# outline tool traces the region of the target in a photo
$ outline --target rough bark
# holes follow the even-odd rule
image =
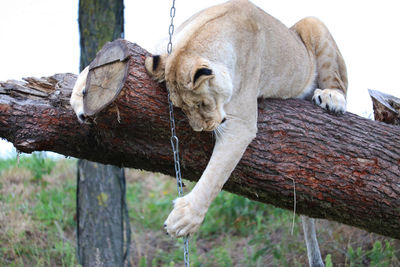
[[[80,184],[77,196],[80,204],[77,208],[77,214],[79,214],[79,248],[78,252],[81,266],[122,266],[124,249],[123,244],[124,237],[123,224],[123,209],[121,206],[121,198],[125,193],[120,183],[122,177],[124,177],[124,170],[118,167],[110,165],[105,165],[85,160],[80,160],[78,166],[78,179]]]
[[[365,119],[350,113],[336,117],[304,100],[268,100],[259,100],[258,133],[256,139],[251,143],[224,189],[264,203],[269,203],[285,209],[294,210],[294,182],[296,190],[297,212],[313,217],[333,220],[395,238],[400,238],[400,127]],[[43,85],[38,87],[39,80],[29,79],[21,90],[21,85],[10,83],[0,83],[0,135],[13,143],[21,151],[51,150],[65,155],[84,158],[99,162],[169,174],[175,174],[169,138],[170,134],[166,88],[151,80],[143,66],[147,52],[135,45],[128,43],[129,55],[125,60],[128,68],[128,73],[118,97],[105,109],[98,113],[90,126],[79,124],[67,102],[74,78],[71,74],[53,76],[43,80]],[[182,112],[175,109],[177,132],[180,139],[181,165],[184,179],[198,180],[207,163],[213,147],[213,135],[207,132],[197,133],[192,131]]]
[[[102,48],[105,43],[119,38],[123,38],[124,30],[124,11],[123,13],[124,6],[122,0],[81,0],[79,3],[79,11],[78,11],[81,53],[80,68],[82,70],[92,61],[96,53]]]

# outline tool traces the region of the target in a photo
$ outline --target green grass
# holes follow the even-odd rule
[[[54,160],[47,158],[41,153],[32,156],[21,156],[18,162],[16,158],[0,160],[0,266],[77,266],[75,247],[76,242],[75,229],[76,160]],[[190,254],[191,266],[307,266],[307,261],[300,220],[296,216],[293,235],[291,233],[293,213],[225,192],[221,192],[211,206],[205,220],[198,233],[190,238]],[[176,185],[174,180],[162,175],[132,170],[127,170],[127,199],[132,230],[132,250],[130,256],[131,266],[182,266],[183,262],[182,240],[166,236],[162,226],[172,207],[172,201],[176,196]],[[400,242],[335,223],[324,221],[318,221],[318,234],[323,256],[327,266],[400,266]],[[188,183],[188,192],[194,183]]]
[[[74,174],[71,170],[74,168],[74,161],[55,161],[47,158],[38,153],[31,156],[24,156],[17,160],[16,158],[0,160],[0,189],[1,193],[0,204],[0,242],[2,246],[0,253],[0,266],[76,266],[75,251],[75,239],[73,235],[76,225],[73,218],[75,211],[75,194],[76,188]]]

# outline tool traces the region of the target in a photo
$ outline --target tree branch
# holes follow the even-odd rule
[[[308,216],[333,220],[395,238],[400,238],[400,127],[364,119],[350,113],[337,117],[303,100],[269,100],[259,100],[258,137],[251,143],[224,189],[264,203],[269,203],[282,208],[293,210],[294,182],[296,186],[297,212]],[[118,44],[123,46],[125,56],[118,59],[129,69],[116,98],[102,110],[94,115],[92,124],[79,124],[68,103],[69,98],[76,76],[72,74],[58,74],[42,79],[28,78],[25,82],[11,81],[0,83],[0,136],[12,142],[18,150],[29,153],[33,151],[46,150],[102,163],[148,170],[173,175],[174,171],[170,142],[170,134],[167,96],[165,88],[151,80],[144,68],[144,59],[148,53],[136,45],[120,40]],[[198,180],[208,161],[214,143],[212,134],[204,132],[200,133],[192,131],[182,112],[175,108],[177,132],[180,140],[181,164],[184,179]],[[92,67],[92,76],[100,65],[110,65],[116,62],[103,63]]]

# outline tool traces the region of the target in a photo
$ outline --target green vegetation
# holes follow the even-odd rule
[[[46,158],[40,153],[35,153],[31,156],[22,156],[19,160],[15,158],[0,161],[0,266],[76,266],[74,235],[75,193],[76,188],[73,169],[75,164],[73,160],[64,160],[56,161]]]
[[[0,266],[78,266],[75,251],[76,242],[75,227],[76,160],[68,159],[52,160],[37,152],[31,156],[22,156],[18,162],[17,158],[0,160]],[[293,213],[246,199],[223,191],[213,203],[199,232],[190,239],[190,254],[191,266],[307,266],[307,261],[300,220],[296,217],[292,236],[291,232]],[[182,266],[182,240],[176,240],[166,235],[162,227],[164,221],[171,209],[171,203],[176,195],[176,184],[174,180],[162,175],[127,169],[127,196],[132,228],[132,250],[130,256],[132,266]],[[386,238],[336,223],[321,220],[317,222],[319,238],[323,256],[327,266],[400,266],[400,241]],[[194,183],[188,183],[188,192]]]

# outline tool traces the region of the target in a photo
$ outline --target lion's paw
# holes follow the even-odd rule
[[[312,99],[314,103],[327,110],[334,113],[344,113],[346,110],[346,100],[344,94],[338,90],[334,89],[328,89],[320,90],[322,89],[317,89],[314,91],[314,95]]]
[[[164,227],[167,231],[168,234],[174,237],[181,237],[189,235],[197,231],[203,220],[206,212],[207,211],[195,204],[189,193],[186,197],[177,198],[174,202],[174,208],[170,214],[165,222]]]

